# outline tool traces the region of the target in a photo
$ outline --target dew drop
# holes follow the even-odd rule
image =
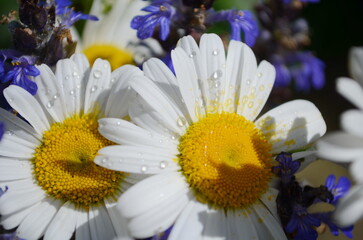
[[[108,159],[106,157],[101,160],[103,162],[101,163],[106,163]]]
[[[14,135],[14,132],[13,131],[9,131],[8,130],[7,135],[12,136]]]
[[[124,161],[121,157],[121,159],[119,159],[119,163],[122,163]]]
[[[107,162],[107,166],[110,167],[113,165],[110,161],[108,164]]]
[[[175,135],[171,135],[171,137],[169,137],[173,140],[176,140],[177,137]]]
[[[222,70],[218,69],[220,70],[216,70],[212,75],[212,80],[216,80],[220,78],[223,74]]]
[[[15,99],[11,98],[7,101],[10,103],[14,101],[14,100]]]
[[[78,85],[75,86],[77,87],[75,88],[80,89],[80,88],[81,87],[79,83]]]
[[[119,120],[116,124],[118,125],[116,126],[120,126],[121,124],[121,122]]]
[[[69,80],[70,78],[69,74],[68,76],[67,74],[65,77],[65,80]]]
[[[93,72],[93,76],[97,79],[98,79],[102,76],[102,72],[98,70],[96,70]]]
[[[103,63],[103,66],[106,70],[109,66],[109,65],[105,63],[104,65]]]
[[[182,127],[186,125],[186,119],[183,117],[179,117],[177,120],[177,126]]]
[[[91,89],[91,93],[93,93],[97,90],[97,86],[95,84]]]
[[[148,168],[148,166],[144,165],[142,165],[140,169],[141,172],[143,173],[147,172]]]
[[[190,58],[194,58],[195,55],[196,57],[196,52],[194,51],[192,51],[189,55]]]
[[[163,143],[163,140],[161,139],[160,138],[159,143]]]
[[[212,55],[214,56],[218,56],[219,54],[219,49],[216,49],[212,51]]]
[[[246,82],[247,85],[250,85],[251,83],[250,79],[249,78]]]
[[[114,78],[113,78],[111,79],[111,83],[113,83],[117,80]]]
[[[54,102],[53,101],[49,101],[46,105],[47,108],[52,108],[54,104]]]
[[[258,78],[261,78],[262,77],[262,73],[260,71],[257,75]]]
[[[76,76],[77,78],[78,74],[77,72],[73,72],[72,74],[75,78]]]
[[[159,164],[160,169],[165,169],[167,166],[167,162],[163,161],[162,160]]]
[[[219,87],[221,83],[218,81],[216,81],[214,85],[215,88],[218,88]]]
[[[74,95],[75,93],[75,91],[74,90],[70,90],[69,93],[70,95]]]
[[[55,100],[59,98],[59,94],[57,92],[53,97],[54,101]]]

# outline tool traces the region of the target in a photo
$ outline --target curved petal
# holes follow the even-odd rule
[[[4,95],[11,107],[18,111],[20,115],[26,119],[34,128],[36,132],[40,135],[45,131],[49,129],[50,125],[46,116],[42,108],[36,99],[32,95],[22,88],[15,85],[11,85],[4,90]]]
[[[228,213],[227,220],[228,234],[227,238],[230,239],[259,239],[258,234],[253,221],[252,220],[250,214],[254,214],[251,209],[247,209],[249,210],[229,211]]]
[[[40,205],[40,202],[39,202],[29,207],[25,208],[16,212],[12,213],[8,215],[2,215],[1,218],[1,224],[6,230],[12,229],[16,227],[21,223],[24,218],[30,214],[32,214],[35,208]]]
[[[115,239],[116,237],[116,233],[113,226],[110,218],[107,212],[107,211],[103,205],[102,205],[98,207],[91,207],[89,211],[89,222],[91,234],[92,239],[98,240],[109,239]]]
[[[276,154],[285,151],[287,152],[307,147],[324,135],[326,131],[326,125],[319,110],[311,102],[303,100],[294,100],[281,105],[273,109],[266,113],[256,121],[256,125],[262,132],[262,133],[272,145],[272,153]]]
[[[343,198],[341,200],[335,211],[334,216],[335,221],[342,226],[348,226],[354,224],[359,219],[363,217],[363,187],[362,185],[358,185],[353,187],[352,187],[347,195]]]
[[[339,93],[352,103],[358,107],[362,110],[363,110],[363,90],[361,86],[356,81],[349,78],[343,77],[337,79],[336,87],[338,92]]]
[[[6,181],[30,178],[32,177],[32,168],[31,164],[27,161],[19,161],[21,160],[2,158],[0,156],[0,181]],[[2,143],[3,139],[1,142]]]
[[[363,156],[362,156],[357,159],[354,159],[354,160],[350,166],[349,168],[352,176],[358,183],[362,184],[363,182],[363,173],[362,175],[363,169]]]
[[[219,210],[209,209],[198,216],[202,219],[205,218],[204,223],[204,227],[202,235],[202,239],[205,240],[222,240],[226,239],[227,233],[227,221],[225,213],[223,210]]]
[[[17,229],[17,234],[20,238],[27,239],[39,239],[44,233],[47,227],[57,212],[61,205],[61,201],[57,200],[46,199],[38,205],[34,209],[31,214],[27,215],[21,223]]]
[[[341,125],[344,131],[345,131],[353,135],[363,138],[363,129],[362,125],[363,119],[363,111],[355,110],[348,110],[341,115]]]
[[[7,133],[9,134],[4,135],[1,141],[0,142],[0,155],[2,156],[19,158],[24,159],[29,159],[33,158],[36,146],[30,146],[29,142],[25,141],[19,137],[18,137],[12,132]]]
[[[266,193],[261,196],[260,199],[260,200],[274,217],[277,221],[279,221],[279,217],[277,213],[276,200],[278,194],[278,190],[273,188],[269,188]]]
[[[336,161],[341,162],[349,162],[359,157],[363,156],[363,139],[353,135],[347,133],[341,132],[328,133],[324,138],[317,142],[318,155],[322,158]]]
[[[363,72],[362,68],[363,64],[363,48],[361,47],[352,47],[349,52],[349,60],[348,65],[351,76],[361,84],[363,85]]]
[[[87,240],[92,239],[91,236],[90,227],[88,223],[88,210],[86,210],[82,208],[75,209],[77,218],[76,221],[76,231],[75,235],[77,240]]]
[[[105,206],[112,222],[117,235],[117,239],[120,240],[133,240],[133,239],[130,235],[127,227],[127,223],[126,219],[122,216],[117,208],[117,203],[106,200],[105,201]]]

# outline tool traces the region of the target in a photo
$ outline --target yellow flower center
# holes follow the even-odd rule
[[[179,163],[183,173],[194,192],[196,197],[200,202],[207,203],[217,208],[228,209],[244,208],[256,202],[263,193],[267,190],[270,179],[272,175],[271,170],[272,165],[271,146],[259,130],[255,127],[254,123],[235,113],[222,113],[220,114],[211,114],[190,126],[185,135],[181,137],[179,148]]]
[[[81,206],[87,209],[90,206],[100,203],[106,198],[116,196],[120,191],[120,185],[125,176],[123,173],[110,170],[97,166],[93,161],[96,154],[100,148],[114,144],[100,135],[98,131],[98,126],[97,117],[89,114],[81,116],[76,115],[65,120],[61,123],[56,123],[52,124],[50,129],[43,134],[42,144],[37,147],[33,160],[33,173],[38,184],[46,193],[54,198],[73,202],[76,206]]]
[[[129,64],[134,64],[133,57],[131,53],[125,50],[122,50],[117,47],[113,45],[103,44],[98,44],[100,45],[95,44],[90,46],[83,51],[84,53],[87,57],[92,66],[94,62],[97,58],[101,58],[110,62],[110,63],[112,70],[114,70],[124,65]]]

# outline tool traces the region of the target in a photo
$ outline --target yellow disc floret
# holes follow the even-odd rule
[[[91,114],[80,116],[76,115],[65,120],[61,123],[56,123],[52,124],[50,129],[43,134],[42,144],[36,150],[33,160],[34,175],[38,184],[46,193],[54,198],[72,202],[76,205],[86,208],[101,202],[106,198],[116,196],[120,190],[120,184],[124,177],[123,173],[110,170],[97,166],[93,161],[96,154],[100,148],[113,144],[99,134],[97,118]]]
[[[134,64],[133,58],[131,53],[125,50],[122,50],[117,47],[113,45],[105,44],[100,44],[98,45],[92,45],[87,48],[83,51],[84,53],[87,57],[91,65],[92,65],[97,58],[101,58],[105,60],[108,60],[111,66],[112,70],[114,70],[124,65],[129,64]]]
[[[259,198],[268,188],[268,183],[272,176],[271,169],[272,165],[271,150],[271,146],[259,130],[255,127],[254,123],[235,113],[223,113],[219,114],[209,114],[204,118],[190,126],[185,135],[181,137],[179,148],[179,162],[182,171],[192,189],[194,190],[196,198],[203,203],[208,203],[216,208],[229,209],[244,208],[256,202]]]

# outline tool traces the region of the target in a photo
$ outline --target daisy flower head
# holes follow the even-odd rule
[[[37,66],[41,74],[32,80],[39,86],[35,97],[18,86],[12,85],[4,90],[5,97],[9,103],[26,121],[0,108],[0,120],[5,126],[5,131],[0,144],[0,187],[6,186],[8,190],[0,198],[1,225],[7,229],[17,228],[16,232],[19,237],[27,239],[38,239],[44,235],[44,239],[69,239],[76,230],[75,239],[113,239],[117,236],[129,237],[127,230],[123,228],[122,219],[115,209],[118,197],[129,185],[137,180],[138,176],[101,168],[93,162],[96,153],[102,147],[115,144],[101,136],[98,130],[98,119],[105,116],[122,118],[127,115],[128,102],[134,95],[128,86],[128,78],[142,73],[139,69],[133,66],[125,66],[111,73],[111,66],[106,60],[97,59],[91,69],[85,55],[77,54],[68,59],[61,60],[57,63],[55,73],[46,65]]]
[[[216,237],[220,239],[286,239],[276,213],[275,201],[276,191],[270,184],[273,177],[272,169],[274,156],[283,151],[293,151],[300,150],[310,145],[325,133],[325,123],[318,109],[308,101],[298,100],[287,103],[268,112],[257,118],[267,99],[274,82],[275,71],[272,65],[263,60],[258,66],[253,52],[245,43],[230,41],[227,58],[221,38],[214,34],[203,34],[199,46],[191,36],[183,37],[172,54],[176,77],[160,60],[151,59],[143,64],[144,76],[136,76],[130,85],[139,94],[129,109],[130,118],[135,124],[115,118],[101,119],[99,129],[102,135],[120,145],[108,146],[99,150],[95,163],[110,169],[133,173],[144,173],[153,175],[135,185],[122,195],[118,203],[121,213],[129,220],[128,225],[131,234],[137,238],[144,238],[163,231],[174,224],[168,239],[200,239]]]
[[[354,47],[350,50],[349,57],[349,69],[353,79],[345,77],[338,78],[336,87],[338,92],[356,106],[359,109],[346,110],[341,116],[340,120],[342,130],[330,133],[319,141],[317,145],[318,149],[318,153],[322,158],[342,163],[351,163],[349,168],[350,172],[356,183],[338,205],[335,215],[340,224],[345,225],[351,225],[359,219],[363,217],[363,206],[361,202],[363,199],[363,178],[362,174],[363,166],[363,129],[361,125],[363,118],[363,74],[362,70],[363,66],[363,48]]]
[[[109,61],[113,70],[125,64],[135,64],[139,65],[149,57],[161,55],[163,51],[155,39],[148,39],[143,41],[139,41],[134,30],[130,28],[130,23],[133,17],[140,13],[142,8],[148,3],[141,0],[126,0],[108,1],[94,0],[89,14],[99,17],[99,21],[87,21],[85,27],[82,38],[78,37],[78,52],[83,52],[87,57],[92,65],[97,58],[105,59]],[[73,34],[77,36],[76,32]]]

